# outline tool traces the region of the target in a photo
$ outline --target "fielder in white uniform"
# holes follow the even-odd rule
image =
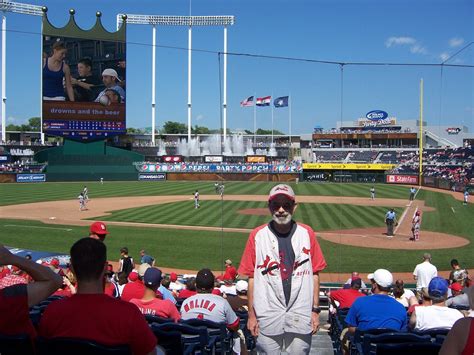
[[[314,232],[309,226],[293,222],[292,216],[296,208],[295,195],[291,187],[282,183],[272,188],[269,195],[269,208],[272,215],[272,221],[253,230],[250,235],[239,268],[239,274],[249,277],[248,302],[249,317],[247,326],[253,336],[257,336],[257,351],[261,354],[279,354],[283,350],[290,354],[309,354],[312,336],[319,328],[319,273],[327,266]]]
[[[200,207],[199,200],[199,193],[197,189],[194,194],[194,205],[195,209],[199,208]]]

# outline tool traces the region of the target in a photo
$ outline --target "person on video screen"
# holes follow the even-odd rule
[[[75,101],[73,87],[72,88],[70,69],[68,65],[64,61],[67,51],[64,42],[57,41],[52,46],[52,51],[51,55],[43,60],[43,100],[60,101],[66,101],[65,88],[69,101]],[[63,79],[65,85],[63,85]]]

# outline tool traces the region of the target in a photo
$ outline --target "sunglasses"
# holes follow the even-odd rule
[[[294,206],[295,204],[292,202],[279,203],[275,201],[271,201],[273,202],[270,202],[270,209],[275,210],[282,208],[287,211],[291,210]]]

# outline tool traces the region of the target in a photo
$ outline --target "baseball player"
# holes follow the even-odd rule
[[[80,208],[79,210],[81,211],[86,210],[86,204],[83,192],[81,192],[79,196],[78,196]]]
[[[87,186],[84,186],[83,190],[83,194],[84,198],[86,201],[89,200],[88,194],[88,190]]]
[[[370,190],[371,198],[371,200],[375,200],[375,189],[373,185]]]
[[[195,209],[199,208],[200,207],[199,200],[199,193],[197,189],[194,194],[194,205]]]
[[[464,196],[463,205],[467,205],[468,204],[469,192],[467,189],[464,192]]]
[[[310,354],[312,336],[319,328],[319,285],[319,273],[327,266],[314,232],[308,225],[296,223],[292,218],[297,206],[292,188],[284,184],[278,184],[271,189],[268,200],[269,209],[272,216],[272,221],[253,230],[250,235],[240,263],[239,274],[249,277],[248,300],[248,319],[247,326],[253,336],[257,336],[257,349],[258,353],[273,354],[279,353],[285,349],[288,354]]]
[[[416,192],[417,191],[415,187],[412,186],[410,189],[410,195],[409,200],[412,201],[414,200]]]
[[[100,184],[103,185],[104,181],[103,177],[101,177],[100,180]]]
[[[421,224],[421,211],[417,210],[412,220],[412,227],[411,229],[412,233],[412,237],[409,239],[413,241],[418,241],[419,239],[420,230]]]

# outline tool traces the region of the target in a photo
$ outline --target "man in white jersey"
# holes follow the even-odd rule
[[[413,273],[414,279],[417,283],[416,288],[419,293],[421,292],[422,288],[427,288],[431,280],[438,275],[436,266],[431,263],[431,256],[428,252],[423,255],[423,262],[417,265],[416,266]]]
[[[256,228],[250,234],[239,268],[239,274],[249,277],[248,298],[248,328],[252,334],[257,337],[257,351],[261,354],[279,354],[284,348],[288,354],[309,354],[312,336],[319,328],[319,272],[325,268],[326,262],[316,239],[314,231],[310,227],[293,221],[292,217],[296,208],[295,195],[290,185],[280,184],[271,189],[268,200],[268,205],[272,218],[271,222]]]
[[[195,209],[199,208],[200,207],[199,200],[199,193],[197,189],[194,194],[194,205]]]
[[[197,273],[196,280],[197,294],[186,299],[181,306],[180,310],[182,319],[184,320],[191,319],[204,319],[219,323],[225,322],[228,329],[232,331],[237,331],[239,328],[239,319],[231,307],[227,300],[220,296],[211,293],[214,287],[215,278],[210,269],[202,269]]]

